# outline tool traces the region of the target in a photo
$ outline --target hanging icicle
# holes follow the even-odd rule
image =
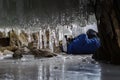
[[[49,38],[49,49],[53,52],[54,51],[53,48],[53,36],[52,31],[49,27],[49,35],[50,33]]]
[[[27,33],[28,35],[28,42],[30,43],[32,41],[31,37],[31,33],[29,28]]]
[[[42,29],[40,29],[39,32],[39,48],[42,49],[43,48],[42,39],[42,34],[43,36],[42,31]]]
[[[45,35],[43,35],[44,43],[44,47],[46,50],[47,46],[47,41],[46,34],[46,30],[44,28],[43,32],[44,30],[43,34]]]

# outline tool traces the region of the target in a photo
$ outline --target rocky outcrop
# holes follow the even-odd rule
[[[100,39],[101,39],[101,47],[98,51],[93,57],[97,60],[100,60],[109,62],[115,64],[120,64],[120,16],[119,18],[120,14],[120,7],[118,3],[120,3],[120,1],[118,0],[96,0],[95,11],[98,27]]]
[[[56,56],[56,54],[51,52],[50,50],[44,50],[36,49],[32,49],[31,51],[34,56],[38,58],[45,57],[51,57]]]
[[[19,38],[15,30],[11,30],[8,34],[10,39],[10,46],[16,46],[20,47],[21,45]]]
[[[52,51],[45,49],[41,49],[43,50],[34,48],[33,49],[29,49],[26,47],[22,47],[18,49],[14,52],[13,57],[14,59],[18,59],[23,57],[23,55],[34,55],[35,58],[40,58],[47,57],[51,57],[56,56],[56,54],[51,52]]]
[[[31,41],[33,42],[31,42],[28,44],[28,48],[31,49],[36,48],[37,44],[36,46],[35,42]]]
[[[9,50],[4,50],[3,55],[11,54],[11,55],[15,53]]]
[[[19,48],[15,46],[7,46],[5,47],[0,47],[0,51],[3,52],[5,51],[3,50],[6,50],[13,51],[13,52],[17,50]]]
[[[31,54],[30,50],[29,49],[25,47],[22,47],[18,49],[14,52],[13,57],[14,58],[16,59],[24,57],[22,56],[25,55]]]
[[[34,31],[36,32],[30,31],[32,32],[27,32],[27,30],[18,30],[14,28],[14,29],[8,31],[4,32],[6,31],[0,33],[0,48],[1,54],[14,52],[13,53],[13,58],[17,58],[16,59],[24,57],[22,56],[25,55],[29,55],[27,54],[34,55],[36,57],[52,57],[57,55],[54,53],[59,53],[61,52],[60,47],[61,45],[58,44],[56,37],[56,35],[54,35],[51,29],[49,30],[45,30],[40,33],[40,31]],[[5,36],[4,34],[5,33]],[[12,52],[9,52],[10,51]]]
[[[28,35],[29,34],[25,33],[26,32],[22,30],[20,34],[21,35],[18,35],[19,40],[21,44],[21,46],[28,46],[28,42],[29,44],[28,39]]]

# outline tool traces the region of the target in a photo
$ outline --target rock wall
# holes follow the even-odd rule
[[[30,31],[30,34],[29,31],[25,30],[22,30],[12,29],[7,32],[5,29],[3,32],[1,28],[0,39],[0,56],[5,56],[11,53],[12,53],[13,57],[14,58],[16,59],[24,57],[22,56],[25,55],[34,55],[34,56],[39,58],[44,57],[51,57],[56,56],[56,53],[60,53],[61,52],[60,47],[61,46],[57,45],[57,42],[55,45],[56,35],[53,35],[52,30],[51,28],[49,31],[45,30],[35,31]],[[47,38],[47,41],[45,45],[45,42],[45,38]],[[47,35],[51,33],[52,33],[51,35]],[[46,34],[43,33],[46,32]],[[51,44],[51,45],[49,44],[50,42]],[[53,49],[53,50],[50,49],[54,48]]]
[[[120,64],[120,15],[119,17],[120,13],[120,7],[119,5],[120,1],[118,0],[96,0],[95,11],[98,27],[99,34],[101,41],[101,47],[98,51],[93,57],[94,58],[97,60],[100,60],[109,62],[115,64]]]
[[[59,39],[56,43],[56,39],[57,40],[55,32],[52,32],[55,30],[49,29],[51,30],[47,30],[33,31],[28,32],[30,31],[28,30],[24,30],[18,29],[20,30],[14,29],[12,29],[8,31],[7,30],[4,34],[4,30],[3,32],[1,28],[0,37],[0,48],[5,47],[11,46],[20,48],[21,47],[27,47],[31,49],[31,48],[44,49],[52,49],[49,47],[59,47]],[[50,43],[54,45],[52,46],[50,46]]]

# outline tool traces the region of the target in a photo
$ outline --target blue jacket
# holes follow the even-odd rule
[[[82,34],[80,35],[73,40],[74,41],[70,43],[67,48],[67,53],[70,54],[81,54],[84,53],[82,54],[87,53],[94,53],[100,46],[100,42],[99,38],[95,37],[91,39],[88,39],[88,36],[86,34]]]

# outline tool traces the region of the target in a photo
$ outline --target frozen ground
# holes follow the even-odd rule
[[[14,60],[8,59],[4,60],[0,60],[0,80],[120,80],[120,68],[119,66],[115,66],[111,65],[100,64],[91,59],[91,55],[80,55],[82,56],[74,55],[76,56],[70,55],[58,55],[57,57],[49,58],[37,59],[31,58],[24,58],[21,60]]]

